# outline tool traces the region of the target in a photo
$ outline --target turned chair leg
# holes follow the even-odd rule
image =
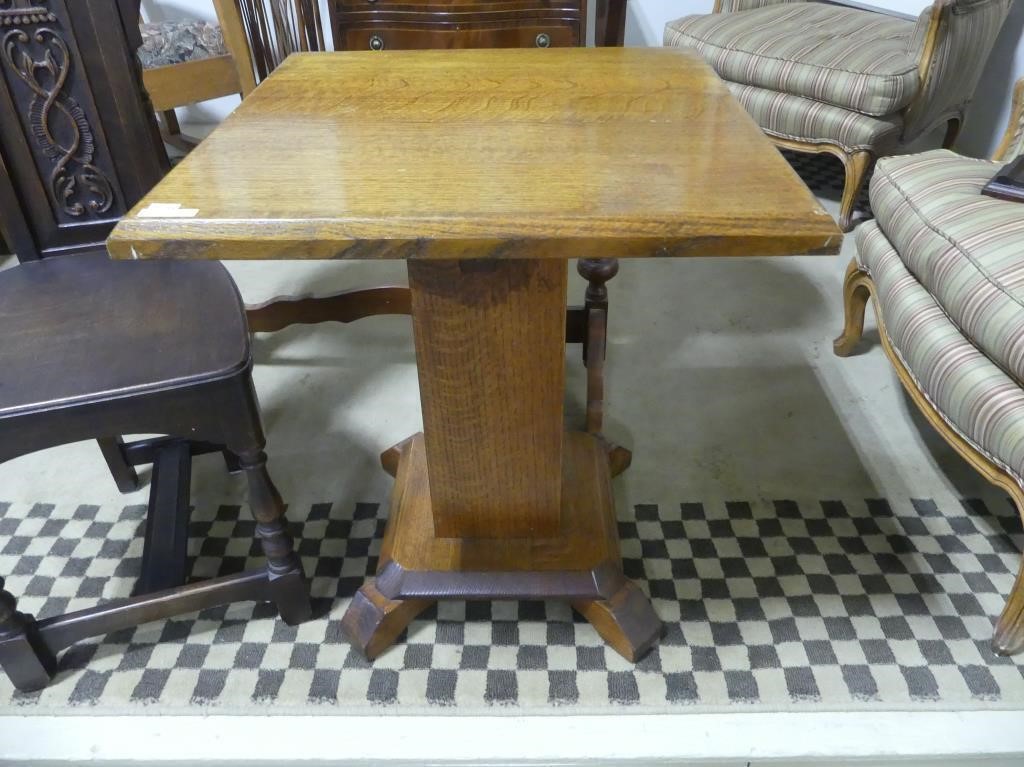
[[[587,368],[587,398],[586,429],[589,433],[600,434],[603,421],[604,377],[604,363],[606,350],[608,303],[608,291],[606,283],[617,274],[619,268],[618,259],[607,258],[603,259],[580,259],[576,271],[589,282],[585,294],[586,329],[582,346],[583,361]]]
[[[140,484],[138,475],[135,469],[128,461],[124,451],[124,442],[120,436],[101,438],[97,440],[101,452],[111,474],[120,492],[125,493],[133,492],[139,488]]]
[[[266,468],[266,455],[260,449],[239,454],[239,463],[247,478],[250,491],[250,504],[257,523],[257,535],[266,558],[271,594],[282,619],[291,626],[309,619],[312,614],[309,592],[300,561],[293,548],[293,541],[284,526],[284,503]]]
[[[36,631],[36,622],[32,617],[18,612],[16,598],[5,589],[4,579],[0,577],[0,665],[16,688],[24,692],[39,690],[46,686],[56,673],[56,658],[40,639]]]
[[[852,221],[857,199],[873,162],[873,155],[867,151],[861,151],[850,154],[844,155],[843,161],[845,172],[844,188],[840,206],[840,214],[838,223],[843,232],[848,232],[852,227]]]
[[[588,315],[593,311],[599,311],[607,315],[608,309],[608,292],[606,283],[618,274],[619,266],[618,259],[610,258],[601,259],[579,259],[577,266],[577,270],[580,275],[589,282],[585,294],[585,310]],[[589,334],[585,334],[583,345],[583,360],[586,365],[588,360]]]
[[[844,281],[843,293],[844,313],[844,327],[841,335],[833,341],[834,354],[841,357],[849,356],[862,337],[866,306],[870,296],[870,278],[867,272],[862,269],[855,257],[849,264]]]

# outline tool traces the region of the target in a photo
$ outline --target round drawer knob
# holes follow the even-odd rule
[[[551,41],[550,36],[545,33],[539,33],[536,37],[535,43],[537,47],[542,48],[546,48],[550,47]]]
[[[369,48],[372,50],[379,51],[385,49],[385,44],[383,38],[380,36],[375,34],[370,37],[369,42]]]

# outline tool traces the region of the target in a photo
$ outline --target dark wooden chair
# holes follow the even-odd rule
[[[103,253],[31,262],[0,273],[0,359],[0,461],[66,443],[96,438],[121,491],[137,487],[136,464],[154,463],[141,577],[134,596],[40,621],[17,611],[15,598],[0,581],[0,664],[18,689],[28,691],[44,687],[56,672],[56,653],[81,639],[188,612],[239,601],[264,600],[275,602],[283,619],[293,625],[311,616],[307,585],[284,524],[283,503],[266,470],[265,441],[251,377],[252,360],[243,304],[229,273],[217,262],[111,262]],[[231,467],[246,474],[257,534],[267,559],[267,567],[186,585],[185,559],[191,455],[215,450],[225,452]],[[121,434],[161,434],[167,437],[124,444]]]

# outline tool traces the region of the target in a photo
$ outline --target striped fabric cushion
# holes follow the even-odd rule
[[[915,279],[876,223],[870,220],[857,228],[855,236],[860,260],[872,275],[888,334],[894,348],[920,389],[956,431],[997,464],[1019,479],[1024,473],[1024,389],[967,340],[927,290]]]
[[[729,89],[766,133],[782,138],[796,139],[803,142],[836,144],[851,152],[866,149],[881,151],[896,143],[901,133],[902,123],[899,114],[884,118],[873,117],[803,97],[727,82]]]
[[[805,0],[721,0],[720,7],[720,12],[731,12],[747,10],[773,5],[797,2],[805,2]]]
[[[1018,381],[1024,381],[1024,206],[980,195],[981,188],[996,172],[1000,164],[958,156],[944,149],[914,155],[884,158],[878,162],[871,184],[871,203],[879,226],[899,253],[909,272],[928,290],[953,322],[997,364]]]
[[[919,86],[917,57],[909,49],[916,24],[904,19],[818,3],[786,3],[735,13],[688,16],[666,24],[664,45],[695,48],[725,80],[805,97],[874,116],[892,115],[908,104],[916,94]]]

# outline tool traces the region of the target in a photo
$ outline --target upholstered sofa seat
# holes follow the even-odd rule
[[[227,55],[228,51],[220,26],[210,22],[185,20],[153,23],[144,23],[140,25],[143,43],[138,52],[139,60],[144,68],[149,69]]]
[[[665,45],[693,47],[727,81],[804,97],[868,115],[883,116],[899,111],[913,100],[919,90],[919,52],[913,49],[915,22],[880,14],[866,15],[863,11],[818,3],[796,2],[757,8],[738,13],[689,16],[667,23]]]
[[[1016,85],[1010,123],[992,161],[973,159],[942,150],[879,159],[869,190],[875,218],[856,229],[857,255],[848,268],[844,286],[845,327],[833,346],[839,356],[851,354],[862,335],[866,302],[873,299],[881,340],[903,386],[927,419],[968,463],[1009,496],[1024,519],[1024,204],[984,196],[981,191],[1005,163],[1024,156],[1024,78]],[[1024,651],[1024,568],[1023,564],[993,633],[994,651],[1006,654]]]
[[[919,389],[957,432],[994,463],[1017,477],[1024,477],[1024,393],[1018,378],[1011,376],[968,338],[935,297],[913,274],[875,221],[858,226],[856,237],[860,267],[871,275],[880,305],[884,307],[885,327],[891,345]]]
[[[896,143],[903,128],[902,116],[898,113],[884,117],[874,117],[811,99],[747,85],[726,82],[727,87],[768,135],[780,139],[797,141],[808,144],[837,145],[850,154],[870,150],[879,146],[891,146]]]
[[[881,159],[871,183],[871,197],[877,223],[911,275],[932,295],[943,312],[985,355],[1018,381],[1024,381],[1024,206],[981,195],[981,189],[998,171],[1000,163],[964,157],[944,149],[913,155]]]

